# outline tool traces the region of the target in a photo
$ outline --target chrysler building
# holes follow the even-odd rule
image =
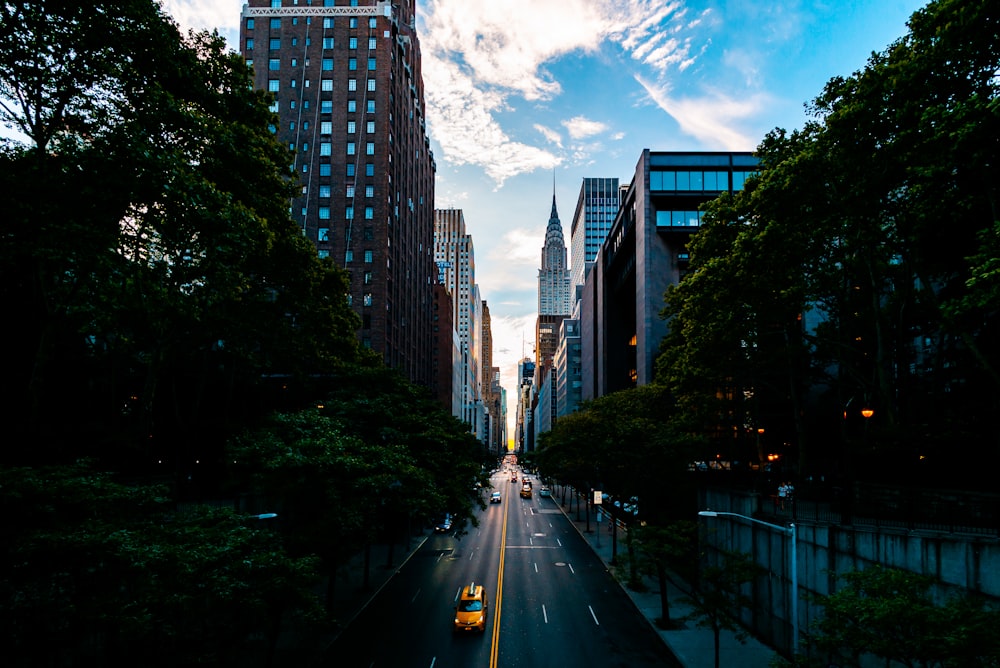
[[[571,312],[570,272],[567,266],[567,255],[563,233],[557,211],[555,194],[553,192],[552,208],[546,231],[538,279],[538,316],[557,316],[568,317]]]

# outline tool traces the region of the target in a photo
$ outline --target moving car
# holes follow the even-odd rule
[[[521,498],[532,498],[532,484],[529,480],[525,480],[521,488],[520,493]]]
[[[435,526],[434,530],[438,533],[446,533],[451,530],[452,526],[452,517],[450,514],[446,514]]]
[[[542,486],[539,491],[539,496],[542,497],[551,497],[551,492],[550,488],[546,486]]]
[[[462,589],[457,605],[454,621],[454,631],[470,631],[477,630],[481,632],[485,632],[488,607],[488,602],[484,587],[473,582]]]
[[[501,493],[498,491],[496,491],[491,494],[490,503],[501,503]]]

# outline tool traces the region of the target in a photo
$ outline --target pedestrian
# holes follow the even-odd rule
[[[778,500],[781,511],[785,509],[785,501],[788,494],[788,488],[786,482],[780,482],[778,489]]]

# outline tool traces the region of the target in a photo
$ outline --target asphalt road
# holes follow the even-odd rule
[[[493,484],[503,495],[502,504],[491,504],[479,515],[480,523],[459,539],[450,534],[430,537],[362,613],[342,633],[327,654],[331,666],[442,668],[526,668],[557,665],[607,668],[672,665],[668,650],[552,499],[537,497],[522,499],[506,473],[493,477]],[[454,608],[460,588],[474,582],[485,585],[490,598],[486,633],[453,632]]]

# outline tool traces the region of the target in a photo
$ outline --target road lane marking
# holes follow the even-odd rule
[[[557,542],[559,547],[562,547],[561,540],[557,538]]]
[[[538,567],[537,562],[533,562],[534,564],[534,569],[537,574],[538,572]]]
[[[548,624],[547,613],[544,603],[542,606],[543,617],[544,619],[544,623]]]
[[[421,593],[421,589],[418,588],[415,594],[411,599],[411,603],[415,602],[417,598],[420,594]]]
[[[497,581],[494,599],[495,605],[491,643],[491,651],[489,664],[490,668],[497,668],[498,663],[499,635],[502,601],[502,588],[504,572],[504,560],[506,548],[507,523],[509,504],[505,494],[503,505],[501,540]]]
[[[571,563],[568,563],[567,565],[572,573],[575,574],[575,570],[573,568]]]
[[[595,613],[590,605],[588,605],[588,607],[596,625],[600,625]]]

